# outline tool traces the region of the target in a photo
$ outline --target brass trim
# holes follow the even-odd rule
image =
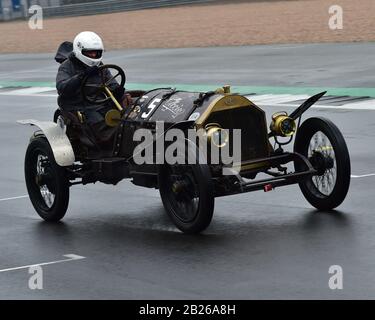
[[[123,109],[119,102],[116,99],[110,90],[107,86],[104,86],[104,89],[115,105],[119,111],[123,111]]]
[[[208,142],[214,144],[216,147],[221,148],[225,146],[228,142],[229,141],[229,137],[227,131],[222,131],[223,130],[220,126],[216,125],[212,125],[210,126],[206,126],[206,134]],[[218,144],[214,141],[213,137],[215,133],[220,132],[221,130],[225,135],[224,141]]]
[[[82,123],[84,122],[83,114],[79,111],[77,111],[77,116],[81,124]]]
[[[204,123],[211,113],[216,112],[233,109],[243,107],[253,107],[264,113],[264,111],[258,107],[248,99],[240,95],[234,95],[231,94],[227,95],[222,95],[213,100],[199,118],[197,119],[196,124],[198,127],[202,127]]]
[[[287,137],[294,135],[296,131],[296,124],[294,120],[288,116],[286,112],[277,112],[272,115],[272,120],[270,126],[270,130],[278,136]],[[292,129],[289,133],[284,131],[282,126],[284,121],[290,121],[292,125]]]
[[[110,109],[105,115],[105,121],[106,125],[112,127],[116,127],[119,123],[121,119],[121,114],[118,110],[114,109]]]
[[[257,163],[255,163],[245,164],[241,163],[241,172],[244,171],[248,170],[255,169],[262,167],[269,167],[269,162],[265,161]]]

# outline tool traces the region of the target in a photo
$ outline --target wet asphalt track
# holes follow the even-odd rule
[[[294,299],[375,298],[375,203],[374,190],[375,176],[353,179],[347,200],[335,213],[316,212],[304,199],[297,186],[284,187],[269,193],[257,192],[217,199],[213,222],[204,234],[197,236],[187,236],[176,230],[166,216],[157,191],[134,186],[126,180],[113,187],[101,184],[72,187],[69,210],[63,222],[55,225],[42,222],[33,209],[28,198],[0,200],[0,270],[10,268],[64,259],[64,254],[78,254],[86,259],[44,266],[44,290],[32,290],[28,288],[29,275],[26,269],[0,272],[0,299],[165,299]],[[109,53],[107,61],[126,66],[129,82],[226,83],[249,85],[323,86],[338,87],[373,87],[375,44],[341,44],[337,45],[307,45],[263,46],[215,49],[139,50]],[[26,195],[23,173],[23,160],[29,137],[34,129],[16,124],[15,120],[29,118],[50,120],[55,106],[55,97],[0,96],[0,199]],[[345,135],[351,155],[353,175],[375,174],[375,111],[313,109],[307,114],[325,116],[335,121]],[[51,59],[51,55],[0,56],[0,80],[37,81],[53,81],[57,66]],[[328,268],[332,265],[341,265],[344,273],[344,289],[333,291],[328,288]],[[270,106],[267,110],[268,116],[277,109]]]

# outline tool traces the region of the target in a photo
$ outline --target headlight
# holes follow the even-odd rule
[[[211,143],[217,147],[220,148],[224,147],[227,143],[229,139],[229,136],[227,130],[225,130],[220,127],[216,124],[214,125],[208,125],[206,126],[207,136],[208,142]]]
[[[288,116],[286,112],[281,112],[283,113],[277,113],[272,116],[272,121],[270,126],[270,130],[274,133],[279,136],[288,137],[286,136],[291,136],[295,133],[296,129],[296,124],[294,120]]]

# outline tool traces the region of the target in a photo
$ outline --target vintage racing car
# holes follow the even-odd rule
[[[211,92],[193,92],[179,91],[173,88],[159,88],[149,91],[129,91],[135,103],[125,109],[118,103],[104,81],[93,89],[87,77],[82,86],[82,94],[85,100],[92,104],[112,101],[114,109],[106,114],[106,124],[115,131],[111,140],[104,141],[86,124],[81,112],[69,112],[59,109],[55,112],[54,121],[20,120],[21,124],[30,124],[39,128],[31,137],[25,156],[25,179],[30,200],[38,214],[46,221],[57,221],[63,218],[68,207],[70,186],[99,182],[116,184],[123,179],[130,178],[135,185],[159,189],[163,204],[170,218],[179,229],[187,233],[199,233],[209,226],[213,215],[215,197],[230,195],[259,190],[269,191],[277,187],[298,183],[303,194],[310,204],[320,210],[331,210],[340,205],[346,197],[350,182],[350,158],[344,138],[337,127],[330,120],[319,117],[310,118],[301,123],[301,115],[326,93],[320,93],[308,99],[292,113],[280,112],[273,115],[271,123],[267,125],[265,112],[244,96],[233,93],[228,85]],[[140,128],[150,131],[155,145],[160,139],[156,133],[158,123],[163,123],[165,133],[173,129],[204,131],[204,137],[210,146],[204,152],[198,143],[185,136],[183,142],[195,157],[203,155],[204,161],[169,164],[161,162],[139,164],[134,159],[134,150],[143,142],[134,140],[134,135]],[[207,161],[211,152],[229,147],[230,152],[240,152],[240,161],[236,164],[238,169],[232,174],[224,174],[223,170],[228,164]],[[120,67],[113,65],[102,65],[100,71],[109,69],[121,85],[125,85],[125,73]],[[240,151],[231,148],[233,129],[240,129],[241,143]],[[294,141],[293,151],[284,151],[284,145]],[[174,142],[162,140],[163,147]]]

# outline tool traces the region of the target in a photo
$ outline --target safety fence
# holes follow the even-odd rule
[[[137,10],[170,6],[183,5],[202,3],[216,1],[214,0],[108,0],[84,2],[78,1],[76,3],[68,4],[64,4],[64,1],[59,1],[57,6],[55,1],[32,1],[21,1],[21,7],[27,7],[27,5],[38,4],[43,8],[43,17],[64,16],[72,16],[91,15],[103,13]],[[0,1],[0,20],[10,20],[16,18],[20,18],[22,14],[14,14],[13,7],[11,6],[7,7],[1,6],[1,0]],[[24,13],[24,17],[28,16],[27,10],[23,9],[17,9],[17,11]]]

